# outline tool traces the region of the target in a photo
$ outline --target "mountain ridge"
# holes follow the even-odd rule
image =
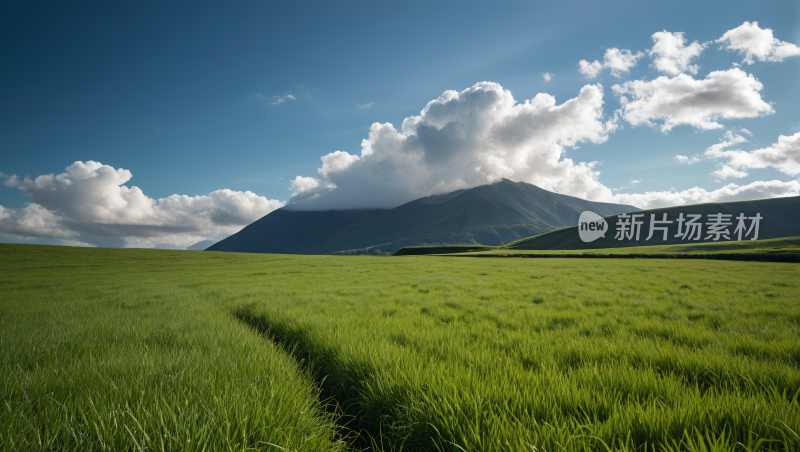
[[[503,234],[512,239],[516,229],[518,238],[576,225],[581,212],[587,209],[605,216],[640,210],[633,206],[589,201],[574,197],[550,192],[534,185],[504,179],[495,183],[417,199],[391,209],[375,209],[304,211],[282,208],[272,212],[233,235],[211,246],[206,250],[217,251],[298,254],[326,254],[381,246],[380,252],[393,252],[416,241],[420,243],[478,243],[473,232],[503,240]]]

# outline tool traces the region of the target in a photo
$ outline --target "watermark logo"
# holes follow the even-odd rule
[[[758,240],[761,220],[765,219],[757,211],[752,217],[740,212],[737,217],[732,213],[685,214],[679,211],[676,219],[673,212],[662,212],[658,214],[628,213],[617,215],[615,223],[609,226],[603,218],[589,210],[580,214],[578,229],[582,242],[591,242],[603,237],[609,229],[615,229],[616,233],[612,240],[621,241],[649,242],[652,238],[653,242],[677,242],[677,237],[682,241],[725,241]],[[703,221],[704,216],[707,221]]]
[[[580,239],[584,242],[592,242],[602,237],[605,238],[605,234],[608,229],[608,224],[602,217],[590,211],[583,211],[579,218],[579,231]]]

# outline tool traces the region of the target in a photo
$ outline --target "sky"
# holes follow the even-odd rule
[[[510,179],[581,198],[648,208],[697,203],[800,195],[800,3],[787,1],[736,2],[436,2],[424,1],[380,2],[326,2],[82,2],[8,1],[0,7],[0,242],[125,247],[191,248],[218,241],[278,208],[313,210],[393,207],[420,197]]]

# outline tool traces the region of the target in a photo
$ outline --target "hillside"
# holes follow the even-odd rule
[[[758,240],[800,236],[800,196],[747,201],[720,203],[710,203],[666,208],[635,212],[644,216],[639,219],[643,222],[638,241],[635,236],[623,240],[615,239],[619,215],[614,215],[604,218],[608,225],[608,231],[605,237],[586,243],[581,240],[577,226],[557,230],[511,243],[502,248],[512,250],[584,250],[638,246],[671,245],[683,244],[687,245],[714,242],[713,237],[709,238],[709,214],[730,214],[730,224],[727,228],[729,240],[738,241],[738,236],[735,232],[738,222],[735,218],[742,214],[749,218],[760,215]],[[699,214],[703,223],[699,241],[677,236],[679,225],[677,221],[681,213],[684,218]],[[663,231],[655,231],[653,237],[648,241],[651,214],[655,214],[656,220],[662,220],[665,213],[670,224],[657,225],[667,228],[667,240],[663,241]],[[755,228],[747,236],[744,230],[741,238],[748,241],[754,236]],[[750,230],[752,220],[745,220],[745,227]],[[728,242],[723,235],[717,242]],[[685,223],[683,229],[686,233]]]
[[[284,208],[274,211],[231,236],[211,246],[206,250],[217,251],[299,254],[325,254],[355,250],[393,252],[404,246],[432,244],[472,244],[499,245],[557,229],[576,225],[581,212],[588,210],[607,216],[639,210],[632,206],[593,202],[551,192],[527,183],[513,182],[505,179],[494,184],[418,199],[392,209],[381,209],[314,211],[301,211]]]

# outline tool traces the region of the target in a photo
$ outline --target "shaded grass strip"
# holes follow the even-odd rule
[[[366,362],[359,365],[345,364],[339,357],[336,349],[327,346],[316,340],[310,330],[301,327],[292,322],[281,321],[264,313],[256,313],[252,304],[239,307],[233,310],[234,317],[281,347],[297,361],[317,383],[321,390],[320,400],[324,408],[338,420],[339,434],[354,449],[359,451],[378,450],[402,450],[402,446],[398,446],[382,433],[382,420],[365,415],[365,409],[360,398],[360,382],[369,381],[376,371]]]

